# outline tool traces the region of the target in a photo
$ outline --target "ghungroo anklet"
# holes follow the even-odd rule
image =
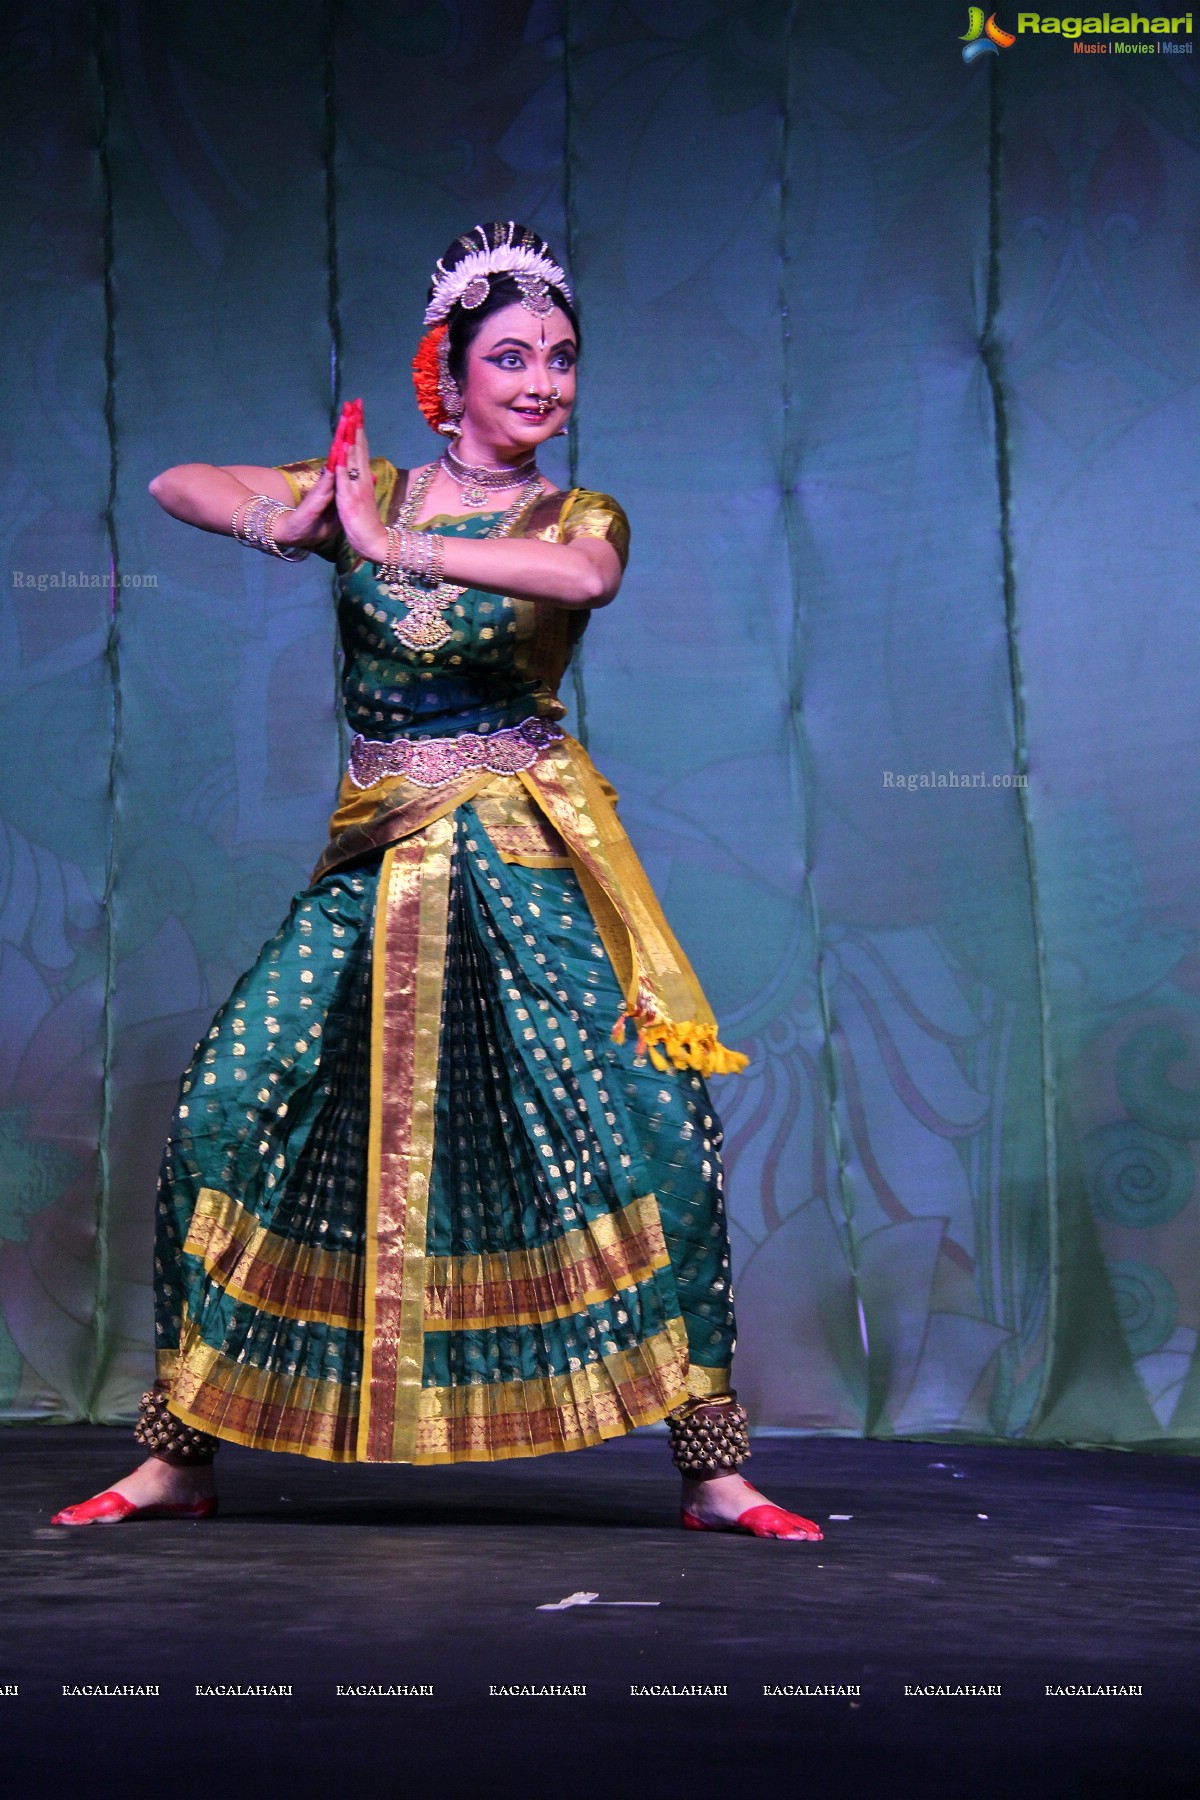
[[[142,1393],[134,1436],[135,1442],[151,1454],[173,1466],[196,1466],[212,1463],[220,1441],[217,1437],[188,1425],[169,1412],[165,1390],[157,1386]]]
[[[748,1430],[748,1414],[733,1393],[710,1400],[690,1402],[667,1417],[667,1423],[673,1461],[683,1475],[700,1480],[736,1471],[751,1455]]]

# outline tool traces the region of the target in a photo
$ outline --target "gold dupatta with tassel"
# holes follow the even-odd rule
[[[313,880],[369,853],[398,843],[469,800],[475,802],[499,854],[506,860],[574,868],[625,997],[625,1008],[611,1029],[616,1041],[624,1041],[627,1020],[636,1028],[638,1048],[659,1068],[693,1068],[705,1076],[741,1071],[749,1058],[719,1043],[716,1019],[688,959],[671,930],[615,808],[616,793],[575,738],[567,734],[544,749],[531,766],[511,776],[475,769],[437,788],[422,787],[403,776],[387,776],[364,790],[345,777],[327,846],[316,867]]]

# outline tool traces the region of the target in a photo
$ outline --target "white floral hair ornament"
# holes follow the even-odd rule
[[[550,290],[555,287],[572,303],[574,298],[563,269],[545,253],[527,244],[514,243],[515,221],[509,221],[505,238],[496,245],[489,244],[485,227],[476,226],[472,235],[478,234],[482,247],[469,253],[449,271],[441,258],[435,266],[432,283],[432,295],[423,317],[426,328],[443,321],[457,302],[472,311],[484,303],[490,292],[490,276],[511,275],[521,292],[521,304],[537,316],[545,317],[556,305]]]

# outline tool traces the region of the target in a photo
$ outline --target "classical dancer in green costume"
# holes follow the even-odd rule
[[[438,460],[411,472],[370,456],[360,407],[348,402],[330,456],[269,467],[181,465],[155,478],[150,491],[172,516],[292,561],[314,551],[336,565],[351,755],[328,842],[308,886],[215,1018],[183,1079],[158,1184],[155,1255],[157,1380],[143,1398],[136,1434],[148,1457],[105,1492],[55,1515],[62,1526],[216,1512],[212,1459],[220,1440],[340,1461],[429,1463],[500,1459],[581,1448],[666,1419],[688,1527],[813,1540],[818,1527],[769,1503],[738,1472],[749,1453],[745,1414],[730,1386],[735,1327],[718,1119],[705,1079],[746,1062],[719,1043],[713,1015],[617,817],[614,792],[562,724],[558,685],[591,609],[616,597],[628,552],[628,521],[609,495],[554,489],[536,468],[538,445],[565,428],[573,406],[580,333],[566,276],[536,234],[510,222],[474,227],[436,264],[414,378],[423,415],[451,441]]]

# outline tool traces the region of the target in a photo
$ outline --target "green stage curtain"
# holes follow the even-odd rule
[[[150,1372],[153,1179],[179,1073],[216,1006],[283,914],[320,848],[343,753],[329,567],[289,568],[168,520],[145,491],[154,473],[177,461],[279,463],[322,453],[341,397],[363,394],[373,451],[406,466],[434,450],[408,384],[430,265],[476,219],[518,218],[543,231],[572,267],[586,338],[577,425],[544,466],[621,499],[632,519],[633,561],[618,603],[595,616],[566,686],[570,725],[620,792],[622,817],[747,1073],[714,1084],[724,1118],[739,1324],[736,1382],[758,1423],[831,1433],[1200,1448],[1200,1031],[1196,489],[1200,148],[1192,56],[1086,55],[1044,36],[963,60],[965,9],[718,0],[442,0],[390,8],[365,0],[12,2],[1,78],[10,150],[3,212],[0,511],[9,567],[0,662],[0,1416],[17,1421],[127,1418]]]

